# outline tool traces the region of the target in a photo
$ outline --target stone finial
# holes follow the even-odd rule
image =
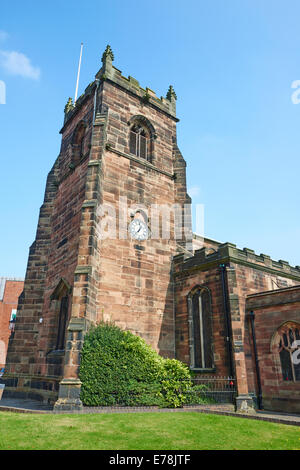
[[[74,106],[73,101],[71,97],[69,97],[69,98],[66,105],[65,104],[64,113],[66,114],[73,109],[74,109]]]
[[[105,62],[109,57],[112,62],[114,59],[114,55],[110,45],[107,45],[107,46],[102,56],[102,62]]]
[[[176,100],[177,100],[177,96],[172,85],[170,85],[167,93],[166,97],[169,101]]]

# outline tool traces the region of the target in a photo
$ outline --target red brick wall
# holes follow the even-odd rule
[[[0,345],[1,349],[0,362],[0,367],[4,366],[9,337],[10,337],[11,331],[9,328],[9,323],[11,315],[12,309],[16,309],[18,302],[18,298],[21,293],[23,289],[24,283],[23,281],[6,280],[4,292],[2,301],[0,301]]]

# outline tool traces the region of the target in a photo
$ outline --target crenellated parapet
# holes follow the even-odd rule
[[[265,254],[258,255],[252,250],[248,248],[239,249],[235,244],[227,242],[219,245],[218,249],[214,249],[205,247],[199,249],[194,252],[194,255],[182,254],[174,256],[175,276],[178,275],[183,271],[206,270],[218,265],[228,263],[234,263],[260,270],[276,275],[300,281],[300,266],[292,267],[287,261],[281,260],[276,261],[271,259],[271,257]]]
[[[88,99],[94,94],[95,89],[97,86],[96,80],[95,80],[88,85],[82,95],[78,97],[76,103],[73,103],[73,101],[71,97],[69,97],[65,106],[64,111],[64,119],[63,128],[59,131],[62,135],[64,131],[66,127],[66,126],[82,107],[82,106],[86,101]]]
[[[77,112],[88,97],[93,93],[97,79],[101,82],[110,81],[126,90],[130,93],[140,98],[141,102],[155,107],[166,113],[177,121],[176,114],[176,101],[177,97],[172,85],[170,85],[165,97],[159,98],[153,90],[147,87],[143,88],[136,79],[131,76],[126,77],[122,75],[122,72],[113,65],[114,55],[110,45],[109,44],[102,55],[102,66],[96,75],[96,80],[88,85],[83,94],[79,97],[75,104],[70,97],[65,107],[64,126]]]
[[[112,65],[114,58],[114,56],[110,46],[108,45],[102,56],[102,67],[96,75],[97,78],[103,81],[109,80],[120,86],[130,92],[140,97],[143,102],[151,104],[175,118],[176,118],[176,100],[177,98],[174,90],[171,85],[165,97],[158,98],[155,92],[148,87],[144,88],[140,86],[139,81],[129,75],[128,77],[123,76],[121,71]]]

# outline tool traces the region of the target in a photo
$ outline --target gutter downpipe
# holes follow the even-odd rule
[[[230,314],[228,298],[228,287],[226,271],[226,264],[220,264],[222,284],[223,302],[225,316],[226,328],[226,338],[228,354],[229,364],[230,376],[235,379],[235,370],[233,358],[232,341],[232,332],[230,320]]]
[[[250,320],[251,324],[252,336],[254,352],[256,376],[257,380],[258,394],[257,399],[258,409],[261,410],[263,409],[262,400],[262,393],[261,380],[259,364],[258,356],[257,351],[257,347],[255,331],[255,326],[254,322],[255,318],[255,314],[252,310],[249,315]]]
[[[94,98],[94,102],[93,119],[93,124],[94,126],[96,111],[96,107],[97,93],[100,82],[100,80],[98,79],[95,80],[96,86]]]

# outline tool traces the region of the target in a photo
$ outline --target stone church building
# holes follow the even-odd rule
[[[23,294],[19,301],[14,337],[9,342],[5,376],[5,395],[30,397],[54,403],[56,409],[80,409],[80,352],[85,334],[91,325],[103,320],[110,321],[141,336],[163,356],[180,359],[201,376],[231,376],[237,383],[236,409],[251,409],[255,406],[276,410],[300,411],[300,277],[300,267],[292,267],[285,261],[275,261],[265,254],[258,255],[249,249],[198,237],[192,234],[190,205],[191,201],[186,188],[186,163],[177,145],[176,95],[171,85],[165,97],[158,98],[150,88],[143,89],[134,77],[125,78],[113,64],[114,56],[108,45],[102,57],[102,67],[75,104],[69,99],[65,111],[60,152],[48,176],[44,199],[40,211],[35,241],[30,248]],[[160,226],[164,223],[168,228],[168,236],[162,236]]]

